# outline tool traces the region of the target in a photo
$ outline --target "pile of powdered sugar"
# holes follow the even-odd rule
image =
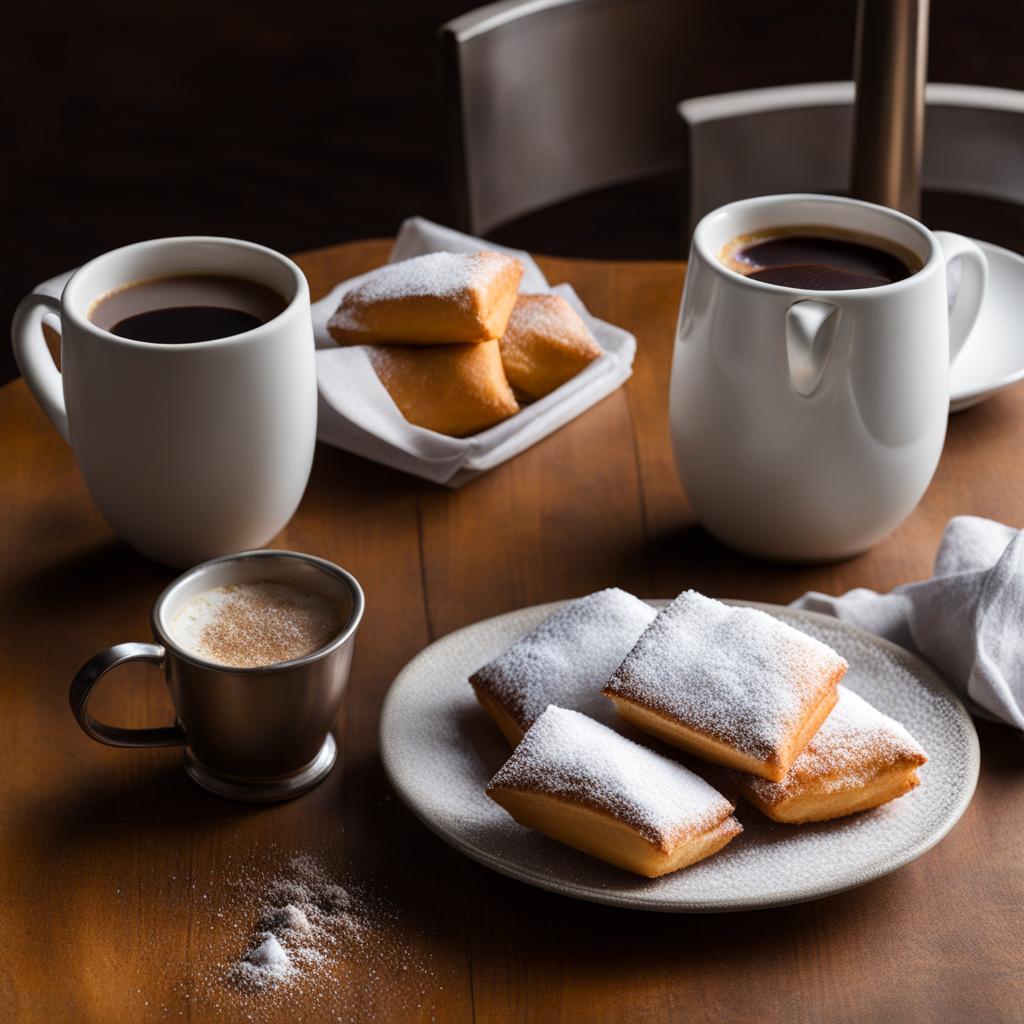
[[[342,936],[358,941],[362,925],[354,912],[354,900],[348,891],[329,877],[319,862],[309,855],[298,855],[291,858],[283,872],[272,880],[266,890],[253,936],[245,953],[228,971],[228,980],[244,990],[259,990],[288,983],[319,967]]]
[[[175,1000],[163,1008],[165,1015],[242,1019],[258,1024],[281,1020],[327,1019],[344,1024],[354,1024],[398,1010],[413,1012],[431,1004],[436,981],[429,955],[387,884],[351,866],[338,873],[334,847],[320,852],[279,850],[271,839],[237,859],[230,855],[210,872],[204,884],[193,878],[190,915],[190,969],[174,984]]]

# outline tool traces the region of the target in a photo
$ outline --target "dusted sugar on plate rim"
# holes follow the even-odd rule
[[[730,817],[734,808],[728,800],[698,776],[681,765],[630,740],[579,712],[550,705],[528,730],[523,739],[486,788],[489,796],[500,790],[518,790],[538,793],[595,810],[620,821],[661,849],[668,849],[684,836],[708,831]]]
[[[562,607],[473,674],[469,679],[480,701],[511,742],[516,742],[550,703],[578,711],[588,700],[597,701],[602,687],[658,613],[649,604],[618,588],[607,588],[574,601]]]
[[[835,687],[848,666],[845,660],[826,645],[758,609],[730,606],[687,590],[659,613],[603,689],[614,701],[620,713],[635,724],[705,758],[780,779],[835,703]]]

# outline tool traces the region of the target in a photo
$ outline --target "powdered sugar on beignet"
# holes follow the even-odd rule
[[[625,824],[656,846],[667,850],[685,836],[709,831],[732,815],[733,805],[701,778],[674,761],[657,754],[576,711],[550,706],[538,717],[506,763],[493,778],[487,789],[489,795],[500,789],[533,791],[587,807]]]
[[[758,609],[729,606],[689,590],[660,612],[603,690],[629,721],[703,757],[772,778],[781,778],[835,702],[835,687],[848,664],[829,647]]]
[[[602,350],[582,319],[563,296],[555,294],[520,295],[513,309],[501,342],[501,355],[509,381],[516,391],[533,399],[542,398],[573,377],[602,354]]]
[[[337,310],[327,323],[330,335],[340,344],[388,343],[411,344],[432,344],[494,340],[502,336],[517,295],[523,269],[519,259],[495,252],[483,251],[472,254],[436,252],[383,266],[344,294]]]
[[[917,783],[904,787],[902,782],[927,760],[927,755],[902,724],[887,716],[846,687],[839,686],[836,706],[781,782],[774,782],[752,777],[744,779],[744,790],[762,809],[777,807],[789,801],[814,795],[851,795],[850,804],[830,800],[829,808],[842,814],[853,812],[842,808],[864,809],[856,798],[877,780],[888,773],[896,773],[894,789],[905,791]],[[890,795],[878,794],[888,800],[901,793],[892,791]]]
[[[657,614],[651,606],[619,588],[610,588],[585,596],[562,607],[493,660],[474,673],[470,680],[481,702],[513,743],[551,703],[581,711],[601,702],[600,690]]]

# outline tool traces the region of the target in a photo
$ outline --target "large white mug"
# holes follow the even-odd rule
[[[841,197],[795,194],[751,198],[724,206],[702,218],[693,236],[673,360],[670,402],[671,436],[680,479],[698,517],[711,533],[730,546],[758,556],[793,561],[833,560],[861,553],[894,529],[916,506],[933,476],[944,443],[949,401],[949,365],[965,341],[980,308],[988,273],[984,254],[970,240],[945,232],[932,232],[914,219],[888,208]],[[746,277],[721,262],[722,248],[739,235],[792,227],[822,228],[870,236],[913,255],[921,267],[904,280],[873,288],[821,291],[780,286]],[[948,266],[960,279],[951,302],[947,281]]]
[[[91,496],[110,526],[135,549],[161,562],[182,567],[235,551],[261,547],[289,521],[303,494],[311,467],[315,443],[317,406],[314,352],[308,284],[294,262],[268,248],[239,240],[199,236],[149,240],[108,252],[75,271],[58,299],[39,290],[23,299],[11,325],[15,357],[31,391],[61,436],[70,443]],[[241,278],[274,289],[287,304],[278,316],[244,333],[222,339],[182,344],[157,344],[124,339],[96,326],[89,318],[90,305],[112,290],[144,279],[185,274],[206,274]],[[41,329],[45,321],[61,333],[61,367],[55,366]]]

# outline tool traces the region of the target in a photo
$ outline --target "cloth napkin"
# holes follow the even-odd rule
[[[525,268],[520,290],[525,293],[552,292],[563,295],[589,326],[604,354],[556,391],[525,407],[520,413],[468,439],[453,438],[415,426],[404,419],[375,373],[365,351],[359,347],[338,347],[325,328],[345,291],[357,285],[366,275],[341,283],[312,306],[319,392],[318,433],[320,440],[400,470],[455,488],[509,459],[544,438],[617,389],[631,375],[636,346],[635,338],[628,332],[591,316],[569,285],[550,286],[539,267],[528,254],[465,235],[415,216],[404,221],[389,257],[389,263],[436,251],[469,252],[487,249],[508,253],[520,259]]]
[[[943,534],[931,579],[902,585],[885,595],[861,587],[836,598],[812,591],[793,603],[794,607],[830,614],[886,638],[922,656],[966,696],[980,714],[1024,730],[1024,531],[987,519],[961,515],[950,520]]]

